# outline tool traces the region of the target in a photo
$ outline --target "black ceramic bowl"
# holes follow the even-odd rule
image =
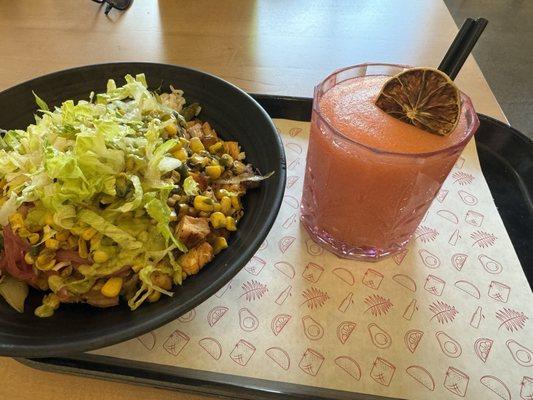
[[[43,357],[85,351],[106,346],[138,336],[171,321],[195,307],[212,295],[240,271],[265,239],[278,213],[285,187],[285,157],[281,141],[270,118],[257,102],[238,88],[212,75],[176,66],[150,63],[115,63],[81,67],[54,73],[28,81],[0,93],[0,129],[25,128],[34,121],[33,115],[36,109],[32,90],[51,105],[58,105],[66,99],[87,99],[91,91],[104,92],[107,80],[112,77],[119,84],[126,74],[145,73],[150,87],[168,89],[169,85],[182,89],[188,102],[199,102],[202,106],[202,118],[210,122],[223,138],[237,140],[247,154],[247,159],[264,173],[275,171],[273,176],[248,193],[244,200],[245,213],[238,230],[230,237],[228,249],[221,253],[197,275],[184,281],[183,286],[177,288],[172,298],[165,296],[154,304],[144,304],[133,313],[126,305],[105,309],[98,309],[83,305],[62,305],[53,317],[45,319],[34,317],[33,312],[43,295],[33,290],[26,302],[26,312],[20,315],[0,299],[0,355],[31,357]]]

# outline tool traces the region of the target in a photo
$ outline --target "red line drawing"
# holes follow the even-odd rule
[[[323,267],[317,264],[311,262],[307,264],[303,272],[302,273],[302,277],[311,283],[317,283],[321,277],[324,271]]]
[[[306,304],[309,309],[313,309],[322,307],[325,303],[330,298],[328,294],[317,288],[312,287],[307,289],[302,292],[302,296],[305,298],[304,302],[300,304],[302,305]]]
[[[293,187],[299,179],[299,176],[292,175],[294,176],[288,176],[287,179],[287,189],[289,189]]]
[[[481,384],[490,390],[498,396],[503,400],[511,400],[511,394],[507,386],[498,378],[494,376],[486,375],[480,378]]]
[[[243,282],[242,286],[243,293],[238,297],[240,298],[244,296],[247,301],[250,302],[260,298],[268,292],[267,285],[254,280]]]
[[[379,289],[379,287],[384,277],[380,272],[374,270],[369,268],[365,273],[362,280],[362,283],[368,287],[375,290]]]
[[[266,261],[256,256],[253,256],[250,260],[245,266],[244,269],[249,273],[255,276],[259,275],[260,273],[263,269],[266,264]]]
[[[437,210],[436,214],[450,222],[454,224],[458,224],[459,222],[459,220],[456,214],[451,211],[443,209],[442,209],[438,211]]]
[[[290,247],[292,245],[296,238],[292,236],[285,236],[281,238],[278,243],[278,247],[281,252],[281,253],[285,253]]]
[[[312,240],[311,239],[307,239],[306,242],[307,253],[313,256],[318,256],[322,254],[324,250],[322,250],[324,249]]]
[[[397,265],[400,265],[402,263],[408,252],[408,249],[404,249],[406,250],[403,250],[393,256],[392,257],[394,261]]]
[[[225,285],[216,293],[215,294],[216,297],[221,298],[223,297],[226,292],[230,289],[231,289],[231,285],[233,280],[231,280]]]
[[[472,247],[476,246],[480,248],[484,248],[493,246],[495,243],[497,239],[497,237],[493,234],[478,230],[478,231],[472,233],[470,236],[474,241],[472,245]]]
[[[300,128],[294,127],[296,128],[291,128],[289,131],[289,135],[292,137],[294,137],[298,135],[302,132],[302,129]]]
[[[440,265],[440,259],[435,255],[428,251],[424,249],[423,249],[418,252],[421,259],[425,266],[429,268],[434,269],[438,268]]]
[[[255,346],[243,339],[240,339],[236,344],[233,349],[229,356],[236,363],[241,366],[245,366],[249,361],[254,354],[256,350]]]
[[[489,355],[493,345],[494,340],[487,338],[478,338],[474,343],[474,349],[476,354],[480,360],[482,360],[484,364],[488,358]]]
[[[292,162],[288,164],[287,169],[291,171],[294,171],[300,164],[302,162],[300,158],[297,158],[292,161]]]
[[[337,330],[337,337],[342,344],[345,344],[346,342],[354,331],[355,331],[356,327],[356,323],[355,323],[351,321],[343,321],[338,325]]]
[[[454,246],[457,244],[458,240],[462,238],[462,237],[460,234],[460,233],[459,229],[456,229],[452,234],[449,239],[448,242],[450,245]]]
[[[442,351],[446,356],[453,358],[458,358],[462,353],[462,348],[460,344],[456,340],[452,338],[444,332],[438,331],[435,335]]]
[[[391,346],[392,340],[391,336],[384,330],[375,323],[368,324],[368,329],[372,343],[377,347],[381,349],[385,349]]]
[[[302,317],[302,321],[303,329],[304,333],[308,339],[313,340],[318,340],[322,338],[324,334],[324,330],[322,326],[314,319],[311,316],[307,315]]]
[[[200,347],[204,349],[213,359],[218,360],[219,360],[222,354],[222,347],[220,343],[215,339],[210,337],[206,337],[201,339],[200,339],[198,343]]]
[[[524,313],[508,308],[503,308],[496,312],[496,318],[500,320],[501,324],[499,325],[498,329],[505,327],[507,331],[512,332],[517,331],[524,328],[525,325],[528,318]]]
[[[529,367],[533,366],[533,352],[529,349],[521,344],[514,340],[510,339],[506,341],[506,345],[514,360],[520,365],[525,367]]]
[[[469,255],[460,253],[457,253],[452,256],[451,260],[453,267],[459,271],[461,271]]]
[[[465,216],[465,222],[469,224],[470,225],[477,227],[481,227],[484,219],[484,215],[472,210],[468,210]]]
[[[430,293],[435,295],[437,296],[441,296],[445,287],[446,283],[445,281],[440,278],[433,275],[428,275],[425,282],[424,289]]]
[[[345,313],[347,310],[354,302],[352,298],[353,297],[353,293],[351,292],[350,291],[344,299],[343,299],[338,308],[339,311],[343,313]]]
[[[386,315],[390,310],[393,306],[392,302],[387,298],[385,298],[379,295],[374,294],[367,297],[363,302],[369,307],[363,312],[365,313],[369,311],[373,316],[377,316]]]
[[[301,154],[303,151],[302,147],[298,144],[293,142],[287,142],[285,146],[286,148],[291,150],[292,151],[297,154]]]
[[[479,202],[478,201],[477,197],[472,194],[467,192],[463,190],[460,190],[457,192],[461,199],[465,204],[469,206],[473,206],[477,204]]]
[[[286,351],[279,347],[271,347],[265,350],[265,354],[280,367],[285,370],[288,370],[290,367],[290,357]]]
[[[454,286],[458,289],[471,296],[477,299],[480,299],[481,295],[479,289],[472,283],[465,280],[459,280],[454,283]]]
[[[294,209],[298,209],[299,207],[299,202],[297,198],[291,195],[285,195],[283,201],[285,203]]]
[[[502,272],[503,268],[502,264],[495,260],[483,254],[482,254],[478,256],[479,263],[480,262],[485,270],[489,273],[494,274],[498,274]]]
[[[466,159],[461,156],[460,156],[454,165],[454,168],[457,169],[462,169],[463,165],[464,167],[465,160]]]
[[[196,315],[196,311],[197,310],[193,309],[191,310],[180,317],[179,316],[178,321],[183,322],[181,323],[186,323],[190,322],[195,319]]]
[[[156,337],[154,332],[150,332],[148,333],[137,337],[137,339],[147,350],[151,350],[155,347],[156,341]]]
[[[470,320],[470,326],[471,326],[476,329],[479,328],[479,327],[481,320],[485,318],[484,314],[482,312],[482,307],[480,306],[478,306],[476,310],[473,314]]]
[[[297,222],[298,219],[297,214],[297,213],[293,213],[286,219],[282,225],[283,228],[286,229],[290,228],[293,224]]]
[[[301,359],[298,365],[301,370],[308,374],[315,377],[318,373],[325,359],[323,355],[312,349],[308,348],[303,354]]]
[[[404,337],[404,341],[406,346],[411,353],[415,352],[424,334],[422,331],[416,329],[412,329],[412,330],[407,331]]]
[[[292,286],[290,285],[288,285],[278,296],[275,301],[276,304],[281,305],[285,302],[288,297],[291,296]]]
[[[293,266],[287,262],[278,262],[274,264],[274,267],[283,274],[291,279],[293,279],[295,275],[295,270]]]
[[[353,286],[355,282],[355,279],[352,273],[348,270],[344,268],[336,268],[332,270],[333,274],[344,282],[351,286]]]
[[[279,314],[275,316],[274,316],[271,323],[271,329],[275,336],[279,335],[284,328],[290,320],[291,320],[292,316],[287,314]]]
[[[215,307],[211,309],[208,313],[207,318],[208,324],[212,327],[225,315],[228,310],[228,307],[222,306],[215,306]]]
[[[455,317],[458,312],[454,306],[451,306],[439,300],[438,300],[430,304],[429,309],[433,314],[430,320],[431,322],[435,317],[439,323],[444,324],[453,321]]]
[[[190,340],[189,336],[178,330],[174,330],[169,336],[163,344],[163,348],[170,354],[174,356],[178,356],[179,354],[187,344]]]
[[[488,296],[498,301],[505,303],[508,301],[511,289],[508,285],[495,281],[491,281],[488,291]]]
[[[334,361],[335,364],[343,370],[349,375],[356,380],[359,381],[361,377],[361,369],[358,363],[352,358],[348,356],[338,356]]]
[[[445,388],[457,396],[464,397],[467,391],[468,387],[469,380],[469,376],[463,372],[457,369],[450,366],[447,371],[445,376],[444,385]]]
[[[265,239],[259,248],[260,249],[257,251],[262,251],[266,249],[268,246],[268,241],[269,240]]]
[[[419,240],[423,243],[428,243],[432,242],[438,237],[439,233],[438,231],[433,228],[427,226],[421,225],[419,226],[418,226],[415,232],[415,239]]]
[[[441,203],[443,203],[449,192],[449,190],[444,189],[440,189],[435,199]]]
[[[247,308],[241,308],[239,311],[239,324],[242,330],[246,331],[247,332],[255,331],[258,327],[259,325],[259,321],[257,317]]]
[[[383,358],[377,357],[374,362],[370,375],[374,381],[384,386],[389,386],[391,382],[395,372],[396,367],[391,363]]]
[[[457,171],[452,174],[453,182],[453,184],[458,184],[462,186],[470,184],[474,181],[475,177],[472,175],[461,171]]]
[[[406,373],[415,380],[431,391],[435,391],[435,382],[431,374],[424,368],[418,365],[412,365],[406,368]]]
[[[415,299],[413,299],[409,304],[404,311],[403,316],[403,318],[409,321],[411,320],[413,315],[415,311],[418,311],[417,300]]]
[[[397,274],[392,277],[392,278],[395,282],[413,292],[415,292],[417,288],[416,284],[414,280],[408,276],[404,274]]]
[[[533,400],[533,378],[525,376],[524,376],[521,382],[520,387],[520,393],[521,399],[526,400]]]

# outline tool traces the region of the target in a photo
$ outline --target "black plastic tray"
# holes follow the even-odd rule
[[[81,354],[68,357],[39,359],[18,359],[23,363],[32,367],[45,370],[68,373],[190,392],[242,399],[312,398],[317,399],[354,399],[369,400],[386,399],[382,397],[251,378],[120,359],[88,354]],[[480,115],[481,124],[476,136],[477,149],[484,175],[492,193],[493,197],[531,286],[533,263],[533,253],[530,248],[533,241],[533,142],[521,133],[505,124],[487,116]],[[304,121],[310,121],[312,99],[253,95],[272,117]]]

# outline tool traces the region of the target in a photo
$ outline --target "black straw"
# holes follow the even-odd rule
[[[488,22],[485,18],[479,18],[475,20],[471,18],[467,18],[455,38],[439,66],[438,69],[447,74],[453,81],[456,77],[486,26]]]

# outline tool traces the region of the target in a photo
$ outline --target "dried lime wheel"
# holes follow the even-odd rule
[[[414,68],[403,71],[387,80],[376,100],[376,105],[386,113],[400,120],[432,133],[445,136],[451,133],[456,127],[460,117],[461,101],[459,90],[447,75],[439,70],[428,68]]]

